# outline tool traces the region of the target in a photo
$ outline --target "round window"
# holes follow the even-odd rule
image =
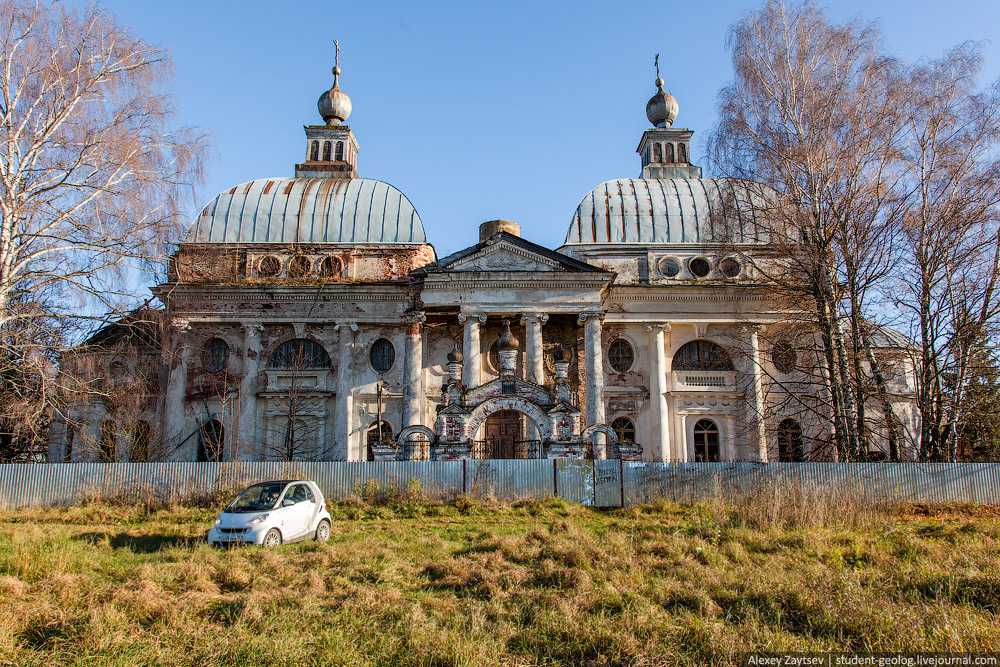
[[[394,347],[390,341],[384,338],[379,338],[373,342],[370,351],[370,362],[373,369],[379,373],[386,373],[391,369],[394,363],[395,355],[395,351]]]
[[[228,344],[221,338],[215,337],[207,340],[202,350],[202,363],[206,371],[213,373],[218,373],[225,369],[227,363],[230,350]]]
[[[608,351],[608,358],[609,364],[613,370],[619,373],[624,373],[631,369],[634,362],[634,351],[632,346],[627,340],[619,338],[612,342]]]
[[[735,258],[729,257],[722,260],[720,264],[720,269],[723,275],[727,278],[735,278],[741,273],[741,265]]]
[[[657,267],[662,276],[669,278],[674,278],[679,274],[681,269],[680,264],[676,259],[669,257],[659,259]]]
[[[773,345],[771,355],[775,368],[780,372],[785,373],[789,373],[795,370],[797,366],[797,353],[791,342],[787,340],[780,340]]]
[[[309,275],[311,268],[311,261],[306,257],[301,255],[297,255],[290,260],[288,272],[289,276],[293,278],[299,278]]]
[[[341,261],[338,257],[328,256],[323,259],[319,268],[319,274],[324,277],[339,277],[344,269]]]
[[[277,257],[268,255],[264,257],[259,261],[258,268],[258,275],[265,277],[273,277],[279,275],[281,268],[281,264]]]
[[[711,270],[711,266],[708,260],[702,257],[698,257],[690,260],[689,265],[690,272],[697,278],[702,278],[707,277]]]

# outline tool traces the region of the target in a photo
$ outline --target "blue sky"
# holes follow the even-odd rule
[[[393,183],[408,195],[422,216],[428,237],[441,256],[476,242],[479,222],[500,216],[520,222],[524,237],[553,248],[560,245],[579,199],[602,180],[636,175],[640,167],[634,150],[645,126],[644,104],[654,90],[653,54],[660,51],[664,78],[681,105],[677,125],[695,130],[695,158],[715,120],[716,93],[732,76],[725,40],[729,25],[759,3],[730,1],[713,2],[587,3],[508,2],[503,4],[350,2],[217,2],[110,0],[101,2],[138,35],[171,51],[176,69],[169,87],[175,95],[178,124],[202,128],[211,143],[206,178],[197,195],[200,204],[233,184],[259,177],[290,175],[305,151],[302,125],[318,122],[315,99],[330,84],[334,37],[343,43],[343,89],[352,97],[354,112],[349,122],[360,142],[360,174]],[[880,23],[887,51],[905,59],[936,57],[961,40],[983,40],[986,79],[1000,77],[1000,1],[962,0],[958,2],[837,0],[826,5],[835,19],[859,16]]]

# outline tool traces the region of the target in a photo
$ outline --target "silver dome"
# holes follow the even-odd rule
[[[669,93],[665,92],[663,87],[664,83],[662,79],[657,78],[656,83],[658,90],[650,99],[647,103],[646,108],[646,114],[649,121],[656,127],[671,127],[678,114],[679,108],[677,100]]]

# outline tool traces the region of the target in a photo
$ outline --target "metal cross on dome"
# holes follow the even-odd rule
[[[654,65],[657,79],[661,78],[660,76],[659,61],[660,55],[659,53],[655,54],[654,63]]]

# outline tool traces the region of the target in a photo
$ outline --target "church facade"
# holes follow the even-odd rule
[[[53,429],[50,460],[349,460],[583,457],[665,461],[829,459],[828,439],[815,416],[823,402],[808,379],[812,349],[769,293],[752,259],[769,251],[753,232],[759,209],[739,182],[705,178],[690,160],[691,131],[672,126],[679,108],[660,78],[646,109],[651,125],[639,139],[640,176],[604,181],[585,195],[571,216],[564,244],[553,251],[522,238],[517,223],[498,219],[481,224],[478,244],[439,259],[411,199],[390,184],[357,174],[358,144],[348,124],[351,101],[339,86],[339,66],[318,105],[322,123],[305,127],[304,155],[291,177],[247,181],[220,193],[201,211],[171,260],[167,281],[153,289],[164,308],[146,308],[129,322],[109,326],[66,358],[63,366],[108,390],[71,404]],[[894,382],[899,419],[913,427],[910,375],[904,367]],[[722,218],[739,233],[718,239],[713,222]],[[885,354],[906,344],[886,336]]]

